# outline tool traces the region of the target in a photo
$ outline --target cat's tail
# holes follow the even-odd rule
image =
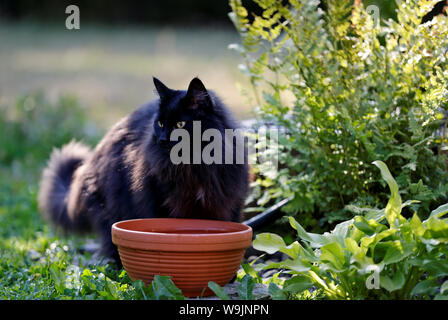
[[[73,215],[68,214],[68,201],[72,182],[75,171],[82,166],[85,161],[92,155],[91,149],[83,144],[78,142],[73,141],[59,149],[54,149],[47,166],[44,170],[40,184],[38,199],[39,209],[43,216],[49,220],[55,225],[61,227],[65,231],[73,231],[80,232],[89,231],[90,227],[90,223],[85,215],[81,214]]]

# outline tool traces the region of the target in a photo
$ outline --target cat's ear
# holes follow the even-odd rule
[[[161,99],[162,99],[166,98],[169,94],[171,90],[163,84],[160,80],[155,77],[153,77],[153,81],[157,92],[160,98]]]
[[[186,96],[187,100],[187,104],[189,109],[196,109],[200,107],[207,108],[212,108],[212,101],[208,92],[201,80],[196,77],[190,81]]]

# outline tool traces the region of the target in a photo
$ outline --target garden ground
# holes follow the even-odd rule
[[[61,146],[73,137],[94,145],[109,126],[142,104],[154,98],[152,76],[157,76],[173,88],[185,88],[192,77],[199,76],[229,104],[239,118],[248,117],[249,109],[234,83],[245,81],[237,68],[240,58],[226,47],[239,39],[234,30],[216,28],[188,29],[120,28],[93,26],[82,26],[82,30],[71,32],[62,27],[25,24],[0,24],[0,37],[0,142],[2,149],[0,153],[0,299],[145,298],[151,295],[138,285],[130,286],[130,279],[113,265],[92,264],[92,254],[82,249],[92,238],[75,236],[65,237],[49,226],[39,215],[36,199],[40,174],[53,147]]]

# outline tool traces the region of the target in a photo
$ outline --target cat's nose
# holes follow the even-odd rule
[[[158,144],[162,147],[167,147],[168,145],[168,140],[164,138],[160,138],[162,139],[158,139]]]

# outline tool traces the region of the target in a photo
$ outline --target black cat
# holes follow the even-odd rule
[[[96,231],[101,235],[102,243],[101,254],[112,257],[119,263],[117,251],[111,240],[111,227],[113,223],[122,220],[138,218],[165,217],[199,218],[238,221],[248,192],[249,176],[246,152],[243,164],[173,164],[170,158],[170,150],[176,142],[170,141],[170,132],[176,128],[182,128],[192,133],[194,121],[200,121],[202,132],[211,128],[216,129],[222,134],[228,129],[236,129],[238,125],[226,107],[213,92],[207,90],[198,78],[194,78],[190,83],[187,91],[170,89],[154,77],[154,84],[159,95],[158,99],[143,106],[114,125],[93,151],[79,142],[72,142],[52,153],[48,166],[43,172],[38,199],[41,212],[55,224],[68,231]],[[230,150],[234,153],[238,144],[235,138],[222,149],[224,153]],[[199,148],[204,148],[203,141]]]

